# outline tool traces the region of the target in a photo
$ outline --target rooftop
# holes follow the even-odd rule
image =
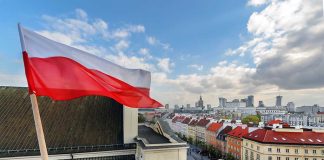
[[[191,121],[191,117],[186,117],[182,122],[183,124],[187,124]]]
[[[222,124],[220,123],[212,122],[207,129],[208,131],[215,132],[219,130],[222,126]]]
[[[138,136],[141,138],[146,140],[148,142],[146,143],[153,144],[170,143],[169,139],[161,135],[156,132],[151,128],[144,125],[139,125],[138,128]]]
[[[247,139],[263,143],[287,144],[306,145],[324,145],[324,134],[323,132],[305,131],[296,131],[291,131],[287,130],[286,132],[283,128],[281,131],[271,130],[262,129],[258,129],[244,136],[243,137]]]
[[[192,119],[189,124],[191,126],[195,126],[197,124],[198,120],[196,119]]]
[[[243,128],[240,126],[237,127],[229,132],[228,131],[228,135],[239,138],[241,138],[245,135],[248,134],[248,129],[249,131],[248,127]]]
[[[232,130],[232,126],[227,126],[222,130],[220,131],[216,138],[224,141],[225,140],[225,136]]]
[[[211,121],[205,118],[203,118],[199,120],[196,125],[202,127],[206,127],[206,125]]]
[[[137,138],[136,139],[142,149],[153,149],[172,148],[188,148],[188,147],[187,143],[183,141],[176,136],[174,135],[170,135],[165,132],[165,128],[163,127],[165,124],[160,125],[160,121],[158,119],[158,121],[154,126],[153,130],[151,127],[144,125],[140,124],[138,127],[138,131],[139,133]],[[157,133],[155,130],[154,129],[157,129],[158,131]]]

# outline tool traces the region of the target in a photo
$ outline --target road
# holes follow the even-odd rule
[[[210,159],[206,156],[203,156],[196,152],[198,151],[202,150],[201,149],[195,146],[191,145],[190,144],[190,148],[188,150],[187,155],[188,153],[187,160],[208,160]]]

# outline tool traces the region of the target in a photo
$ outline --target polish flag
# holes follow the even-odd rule
[[[161,104],[149,96],[151,79],[150,72],[139,69],[128,69],[86,52],[57,42],[44,37],[34,32],[21,27],[20,28],[20,32],[23,49],[23,55],[25,70],[30,92],[35,94],[38,96],[48,96],[54,100],[68,100],[84,96],[92,95],[105,96],[112,98],[120,103],[132,108],[154,108],[162,106]]]

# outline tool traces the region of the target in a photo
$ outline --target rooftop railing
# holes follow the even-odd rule
[[[48,148],[48,152],[50,155],[61,154],[79,153],[88,152],[108,151],[119,150],[136,149],[136,143],[130,143],[126,144],[121,144],[103,145],[83,146],[63,147],[52,148]],[[15,150],[0,150],[0,157],[5,157],[32,156],[39,155],[40,153],[39,149],[19,149]]]

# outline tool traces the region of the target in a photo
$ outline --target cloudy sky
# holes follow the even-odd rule
[[[142,68],[152,72],[152,81],[151,96],[163,103],[176,104],[193,104],[201,94],[205,102],[214,106],[218,105],[218,97],[222,96],[228,99],[243,98],[251,94],[255,96],[255,105],[258,100],[263,100],[266,105],[274,105],[276,95],[283,95],[283,104],[293,100],[297,106],[319,104],[324,106],[324,32],[323,9],[322,0],[221,0],[194,1],[182,0],[177,1],[169,0],[154,1],[146,0],[130,1],[123,0],[109,1],[36,1],[32,0],[25,4],[21,1],[11,0],[0,0],[0,85],[21,86],[26,86],[22,61],[21,51],[17,28],[17,22],[21,22],[23,26],[62,43],[73,46],[129,68]]]

